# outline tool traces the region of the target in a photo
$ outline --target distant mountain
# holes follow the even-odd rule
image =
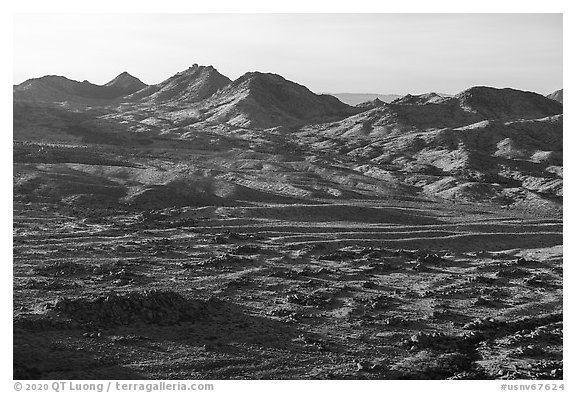
[[[394,94],[377,94],[345,93],[334,93],[336,94],[329,93],[336,97],[341,101],[346,104],[355,106],[361,103],[369,102],[377,99],[383,102],[388,103],[402,96]]]
[[[118,92],[119,96],[122,96],[133,93],[148,86],[137,78],[131,75],[127,72],[123,72],[115,78],[109,82],[104,85],[106,87],[111,90],[113,89]]]
[[[547,96],[548,98],[552,99],[561,103],[563,103],[563,89],[560,89]]]
[[[335,97],[328,95],[316,95],[306,87],[290,81],[279,75],[268,73],[250,72],[245,74],[204,102],[205,119],[211,122],[225,122],[232,125],[242,127],[267,128],[271,127],[300,125],[315,122],[321,122],[338,120],[359,112],[359,110],[341,102]]]
[[[395,101],[336,122],[303,127],[293,138],[320,154],[333,154],[341,159],[362,164],[356,167],[361,173],[388,181],[395,179],[409,185],[420,187],[424,193],[436,197],[473,201],[490,201],[505,205],[534,203],[539,206],[560,203],[563,193],[562,167],[563,163],[563,107],[561,103],[535,93],[509,89],[499,89],[484,87],[472,87],[452,97],[443,97],[432,93],[415,96],[409,95]]]
[[[413,96],[408,95],[392,102],[345,119],[334,125],[330,125],[330,132],[334,134],[351,136],[381,136],[396,132],[402,132],[418,129],[423,130],[428,129],[451,128],[460,127],[487,120],[533,119],[562,114],[562,104],[535,93],[509,89],[499,89],[487,87],[472,87],[452,97],[443,97],[434,93]]]
[[[413,95],[409,94],[392,101],[393,104],[416,105],[436,104],[448,101],[450,96],[437,94],[437,93],[433,92],[419,95]]]
[[[21,160],[55,160],[59,162],[88,162],[83,150],[72,158],[54,151],[25,145],[29,142],[88,143],[128,146],[154,145],[201,146],[226,149],[251,146],[330,160],[346,165],[376,184],[393,184],[393,189],[456,200],[491,201],[501,205],[536,206],[560,206],[563,193],[562,89],[547,97],[532,92],[481,86],[473,87],[453,96],[436,93],[402,96],[385,103],[379,94],[352,107],[331,95],[313,93],[306,87],[271,73],[249,72],[232,81],[210,66],[195,65],[158,84],[149,86],[125,72],[104,85],[75,81],[59,76],[48,76],[29,80],[14,87],[13,139],[22,145],[16,156]],[[175,187],[148,187],[134,200],[147,205],[174,193],[184,204],[189,195],[175,193]],[[285,126],[290,132],[276,130],[258,131]],[[207,203],[220,203],[219,199],[208,196]],[[64,102],[68,105],[52,105]]]
[[[114,100],[124,95],[132,93],[146,86],[143,82],[127,73],[124,72],[105,85],[97,85],[86,81],[80,82],[61,76],[47,76],[31,79],[13,87],[13,97],[17,100],[43,102],[68,102],[86,104],[99,104]]]
[[[129,102],[142,101],[160,103],[166,102],[181,103],[190,103],[197,102],[209,97],[217,91],[229,84],[231,80],[217,71],[213,66],[201,66],[195,64],[186,70],[178,73],[164,81],[158,84],[149,86],[123,98],[122,102]]]
[[[354,106],[363,110],[368,110],[384,106],[387,104],[383,101],[377,98],[375,100],[363,102],[356,105]]]
[[[562,113],[562,104],[545,97],[537,93],[517,90],[509,88],[500,89],[488,87],[473,87],[462,92],[454,97],[459,103],[460,107],[467,111],[469,110],[487,119],[531,119],[545,117]]]

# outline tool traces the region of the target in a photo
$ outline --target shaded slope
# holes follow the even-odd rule
[[[501,119],[505,120],[518,119],[532,119],[555,115],[562,113],[562,105],[539,94],[507,88],[503,89],[499,89],[488,87],[473,87],[462,92],[455,96],[463,110],[470,111],[477,114],[486,119]]]
[[[160,103],[165,102],[180,102],[184,103],[197,102],[209,97],[217,91],[230,83],[230,79],[222,75],[213,66],[201,66],[194,64],[193,66],[184,71],[178,73],[164,81],[158,84],[149,86],[135,93],[124,98],[123,101],[140,101]]]
[[[386,102],[383,101],[378,98],[375,99],[370,101],[363,102],[355,105],[355,107],[364,110],[364,111],[373,109],[385,106]]]
[[[443,96],[433,92],[429,93],[418,95],[413,95],[409,94],[405,96],[398,98],[390,103],[396,104],[411,105],[420,105],[440,103],[450,101],[450,97]]]
[[[511,89],[499,89],[484,87],[474,87],[464,91],[453,97],[443,97],[434,93],[430,93],[416,96],[408,95],[392,102],[345,119],[337,123],[324,126],[328,134],[335,136],[353,137],[364,136],[379,137],[392,133],[431,129],[456,128],[488,120],[536,119],[561,114],[563,110],[561,104],[538,94]]]
[[[13,105],[13,140],[18,141],[50,143],[58,142],[75,143],[87,143],[122,146],[129,146],[135,143],[139,145],[149,143],[148,136],[127,132],[125,125],[118,122],[101,118],[102,110],[71,111],[51,103],[19,101],[15,101]]]
[[[520,204],[541,208],[546,206],[554,209],[561,205],[563,192],[563,135],[562,104],[538,94],[509,89],[477,87],[448,98],[433,94],[406,97],[337,122],[305,127],[296,136],[295,142],[309,146],[315,151],[329,156],[335,153],[347,162],[359,164],[356,168],[362,173],[388,181],[392,179],[420,188],[423,193],[455,200],[488,201],[506,205]]]
[[[341,102],[335,97],[327,95],[316,95],[304,86],[289,81],[278,75],[255,72],[251,72],[242,76],[209,100],[205,105],[207,112],[207,119],[212,122],[225,122],[235,126],[246,127],[265,128],[283,125],[295,125],[340,119],[359,111]]]
[[[563,89],[560,89],[547,96],[547,98],[563,103]]]
[[[18,85],[13,88],[13,95],[14,99],[19,100],[45,102],[68,102],[86,104],[92,104],[105,103],[136,91],[145,86],[141,81],[125,72],[104,85],[97,85],[86,81],[80,82],[61,76],[46,76],[39,78],[30,79]]]
[[[122,96],[133,93],[148,86],[137,78],[131,75],[127,72],[123,72],[115,78],[106,84],[104,86],[111,90],[115,90],[118,94],[118,96]]]

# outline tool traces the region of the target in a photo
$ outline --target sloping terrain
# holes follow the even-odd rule
[[[251,207],[189,208],[134,211],[93,209],[65,210],[50,203],[16,203],[14,245],[14,346],[15,378],[147,379],[309,378],[320,379],[562,379],[562,220],[480,208],[473,205],[458,207],[433,203],[378,202],[348,203],[337,205],[262,204]]]
[[[280,126],[300,125],[309,122],[318,122],[342,118],[355,112],[353,108],[341,102],[335,97],[327,95],[316,95],[303,86],[287,80],[278,75],[255,72],[251,72],[240,77],[216,95],[203,106],[206,111],[205,116],[209,122],[225,123],[244,128],[266,128]]]
[[[417,197],[415,188],[370,177],[323,159],[280,153],[196,150],[192,146],[130,153],[102,147],[99,161],[74,163],[74,156],[54,164],[51,156],[36,157],[36,162],[14,164],[14,378],[121,379],[223,379],[233,378],[348,379],[477,379],[562,379],[562,221],[560,213],[507,210],[479,203],[453,203]]]
[[[99,109],[68,110],[67,106],[56,106],[48,103],[20,101],[14,101],[13,106],[13,140],[18,146],[22,142],[56,143],[61,142],[77,144],[102,144],[128,147],[135,144],[140,146],[152,143],[147,135],[131,133],[127,132],[127,128],[124,124],[114,121],[110,121],[102,118],[103,110]]]
[[[562,113],[562,105],[541,95],[536,93],[517,90],[508,88],[504,89],[499,89],[487,87],[473,87],[458,94],[454,97],[459,103],[460,107],[466,111],[470,111],[481,116],[483,119],[499,119],[504,120],[541,118]]]
[[[164,103],[168,102],[181,104],[197,102],[209,97],[217,91],[230,83],[230,79],[222,75],[213,66],[200,66],[195,64],[186,70],[178,73],[166,80],[158,84],[149,86],[123,98],[122,101],[126,102],[135,101],[143,101],[149,103]]]
[[[303,86],[287,80],[278,75],[255,72],[248,73],[232,82],[220,74],[212,67],[194,65],[187,70],[179,73],[157,85],[150,86],[131,95],[122,98],[121,104],[111,110],[104,118],[125,124],[133,131],[182,137],[212,129],[223,130],[249,130],[279,127],[296,127],[306,124],[337,120],[362,111],[362,109],[348,106],[332,96],[315,94]]]
[[[552,99],[561,103],[563,103],[563,89],[561,89],[554,92],[547,96],[548,98]]]
[[[358,103],[355,107],[365,111],[385,106],[386,103],[377,98],[376,99],[369,101]]]
[[[394,94],[370,94],[348,93],[330,93],[341,101],[349,105],[355,106],[359,104],[371,101],[377,100],[388,103],[402,96]]]
[[[562,105],[537,94],[506,89],[474,88],[452,97],[442,97],[433,93],[419,96],[406,96],[391,103],[347,118],[339,122],[305,127],[293,139],[295,143],[311,147],[320,154],[337,156],[365,173],[388,178],[393,177],[405,183],[421,187],[424,193],[454,200],[485,201],[489,200],[502,205],[538,205],[546,208],[558,204],[562,195]]]
[[[80,82],[72,80],[62,76],[46,76],[28,80],[18,85],[13,87],[13,95],[15,100],[39,102],[68,102],[82,104],[102,105],[128,94],[132,93],[145,87],[146,85],[138,79],[125,72],[104,85],[96,85],[86,81]]]
[[[123,72],[115,78],[103,86],[109,89],[113,89],[118,92],[118,96],[123,96],[128,95],[145,88],[147,85],[137,78],[131,75],[127,72]]]
[[[94,108],[16,100],[14,106],[13,222],[14,322],[14,379],[563,379],[562,104],[540,95],[508,89],[472,88],[450,98],[433,93],[352,107],[273,74],[249,73],[230,83],[210,67],[195,66],[157,85],[138,90],[130,99]],[[121,75],[108,87],[136,86],[131,78]]]

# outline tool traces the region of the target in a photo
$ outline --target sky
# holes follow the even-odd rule
[[[562,70],[562,14],[217,14],[15,14],[14,19],[14,49],[13,80],[16,85],[27,79],[47,75],[62,75],[75,80],[104,84],[125,70],[148,84],[158,83],[194,64],[212,65],[219,71],[233,80],[250,71],[272,72],[306,86],[315,92],[345,93],[420,94],[432,91],[453,94],[476,85],[514,88],[548,94],[563,87]]]

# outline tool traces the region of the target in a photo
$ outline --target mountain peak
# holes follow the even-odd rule
[[[434,92],[427,93],[418,95],[407,94],[406,96],[397,99],[392,102],[393,104],[412,105],[417,105],[436,104],[444,102],[449,99]]]
[[[368,110],[380,107],[387,105],[386,103],[378,98],[375,98],[375,99],[363,102],[356,105],[355,106],[356,108],[360,108],[364,110]]]
[[[166,80],[158,84],[149,86],[127,97],[126,100],[131,101],[148,100],[156,102],[180,101],[183,102],[198,102],[210,96],[231,82],[229,78],[221,74],[212,66],[201,66],[196,63],[186,69],[175,74]]]
[[[264,81],[285,82],[289,82],[284,78],[277,74],[269,73],[265,73],[258,71],[251,71],[247,72],[234,81],[233,80],[233,84],[238,85],[247,81]]]
[[[211,120],[226,122],[235,126],[265,128],[280,126],[287,126],[325,121],[333,121],[359,112],[359,110],[341,102],[335,96],[315,94],[306,87],[289,80],[277,74],[252,71],[244,74],[230,84],[210,99]]]
[[[563,89],[560,89],[556,91],[547,96],[547,98],[563,103]]]
[[[106,104],[121,97],[135,92],[147,86],[143,82],[126,72],[123,72],[109,82],[103,85],[96,85],[87,80],[79,81],[69,79],[63,76],[49,75],[38,78],[30,79],[14,87],[14,97],[25,101],[30,100],[48,102],[71,102],[85,104]]]
[[[461,101],[481,101],[483,102],[489,100],[504,101],[519,100],[517,99],[526,100],[536,100],[540,101],[546,97],[542,95],[534,92],[519,90],[511,88],[499,88],[484,86],[475,86],[462,91],[453,97]]]
[[[206,72],[210,73],[211,72],[217,72],[217,70],[211,65],[206,66],[197,64],[198,63],[194,63],[194,64],[190,66],[186,69],[177,73],[172,77],[175,77],[185,75],[193,75],[199,73]]]
[[[549,99],[539,94],[534,92],[518,90],[510,88],[498,88],[483,86],[474,86],[454,96],[454,98],[463,109],[474,112],[487,119],[529,119],[545,117],[553,115],[561,114],[563,110],[562,104]]]
[[[131,94],[146,87],[147,85],[137,78],[124,71],[112,80],[104,85],[106,87],[113,90],[117,91],[118,95],[119,96]]]
[[[186,69],[175,74],[176,75],[181,75],[193,73],[199,69],[201,67],[196,63],[191,66],[190,66]]]

